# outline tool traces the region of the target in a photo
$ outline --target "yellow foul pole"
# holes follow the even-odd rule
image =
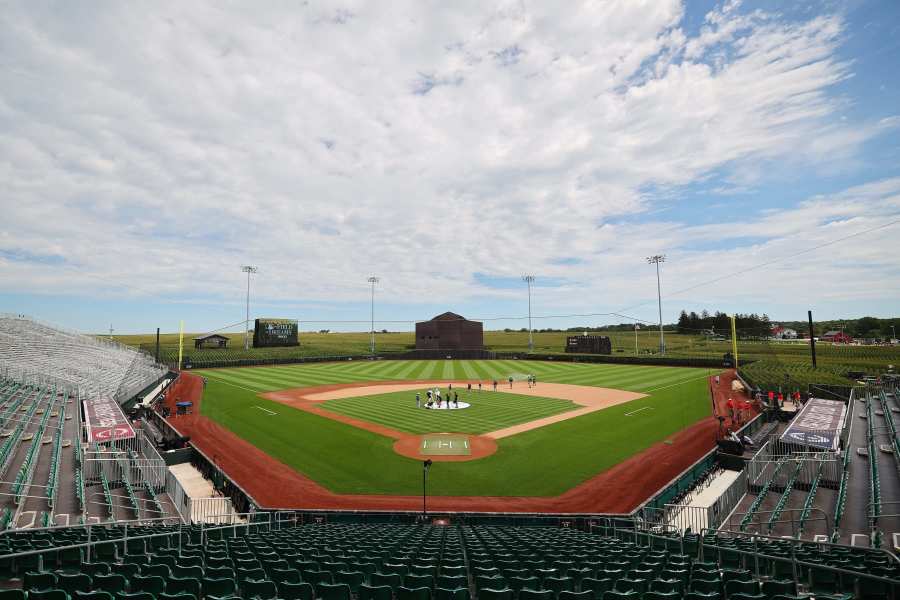
[[[736,326],[736,320],[734,314],[731,317],[731,332],[732,342],[734,361],[734,366],[736,370],[739,366],[738,361],[738,351],[737,347]]]
[[[183,346],[184,326],[184,322],[182,319],[180,322],[179,346],[178,359],[178,370],[181,370],[182,366]]]

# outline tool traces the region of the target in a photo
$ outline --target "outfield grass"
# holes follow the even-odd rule
[[[487,391],[466,393],[464,389],[459,394],[460,402],[468,402],[472,405],[462,410],[431,410],[415,407],[415,391],[408,391],[332,400],[323,403],[322,407],[330,411],[386,426],[406,433],[455,432],[480,434],[576,409],[580,406],[568,400],[520,395],[512,393]],[[420,393],[424,405],[425,394],[423,388]]]
[[[336,493],[416,495],[421,492],[421,463],[393,453],[392,439],[258,397],[259,392],[304,386],[361,381],[419,379],[503,378],[511,373],[534,373],[541,380],[624,389],[647,393],[648,397],[498,440],[498,453],[477,461],[436,464],[429,474],[429,493],[444,495],[555,496],[710,414],[710,405],[706,378],[712,371],[682,368],[519,361],[383,361],[197,371],[208,378],[201,412],[264,451]],[[629,416],[624,414],[643,407],[652,408]],[[271,417],[257,407],[279,413]]]

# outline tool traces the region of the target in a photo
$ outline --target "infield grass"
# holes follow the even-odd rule
[[[498,452],[479,461],[436,463],[429,473],[429,494],[471,496],[555,496],[622,461],[711,413],[706,377],[715,371],[669,367],[517,361],[380,361],[198,371],[209,379],[201,407],[201,413],[332,491],[337,493],[414,495],[421,493],[421,462],[393,453],[393,439],[259,397],[258,392],[304,386],[361,381],[484,377],[502,380],[511,373],[534,373],[541,380],[642,391],[647,397],[498,440]],[[625,414],[647,406],[640,413]]]
[[[460,401],[471,403],[468,408],[456,410],[431,410],[415,407],[415,390],[325,401],[321,406],[330,411],[373,423],[380,424],[406,433],[455,432],[480,434],[576,409],[580,406],[568,400],[520,395],[511,393],[487,391],[469,393],[464,390],[458,394]],[[423,405],[425,396],[424,389],[421,394]]]

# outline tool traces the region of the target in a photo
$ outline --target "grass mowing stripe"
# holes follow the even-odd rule
[[[452,360],[446,360],[443,367],[442,376],[443,379],[452,379],[456,378],[454,364]]]
[[[564,400],[505,394],[484,394],[469,408],[457,411],[431,411],[415,408],[413,391],[407,391],[326,401],[323,406],[326,410],[380,424],[402,431],[413,433],[425,433],[431,431],[459,431],[469,433],[482,433],[570,410],[576,406],[572,402]]]

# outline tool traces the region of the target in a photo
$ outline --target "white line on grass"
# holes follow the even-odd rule
[[[270,416],[273,415],[277,415],[278,413],[262,407],[254,405],[254,407],[269,414]]]
[[[652,407],[646,406],[639,409],[626,413],[623,414],[626,416],[630,416],[644,410],[651,410],[654,408]]]

